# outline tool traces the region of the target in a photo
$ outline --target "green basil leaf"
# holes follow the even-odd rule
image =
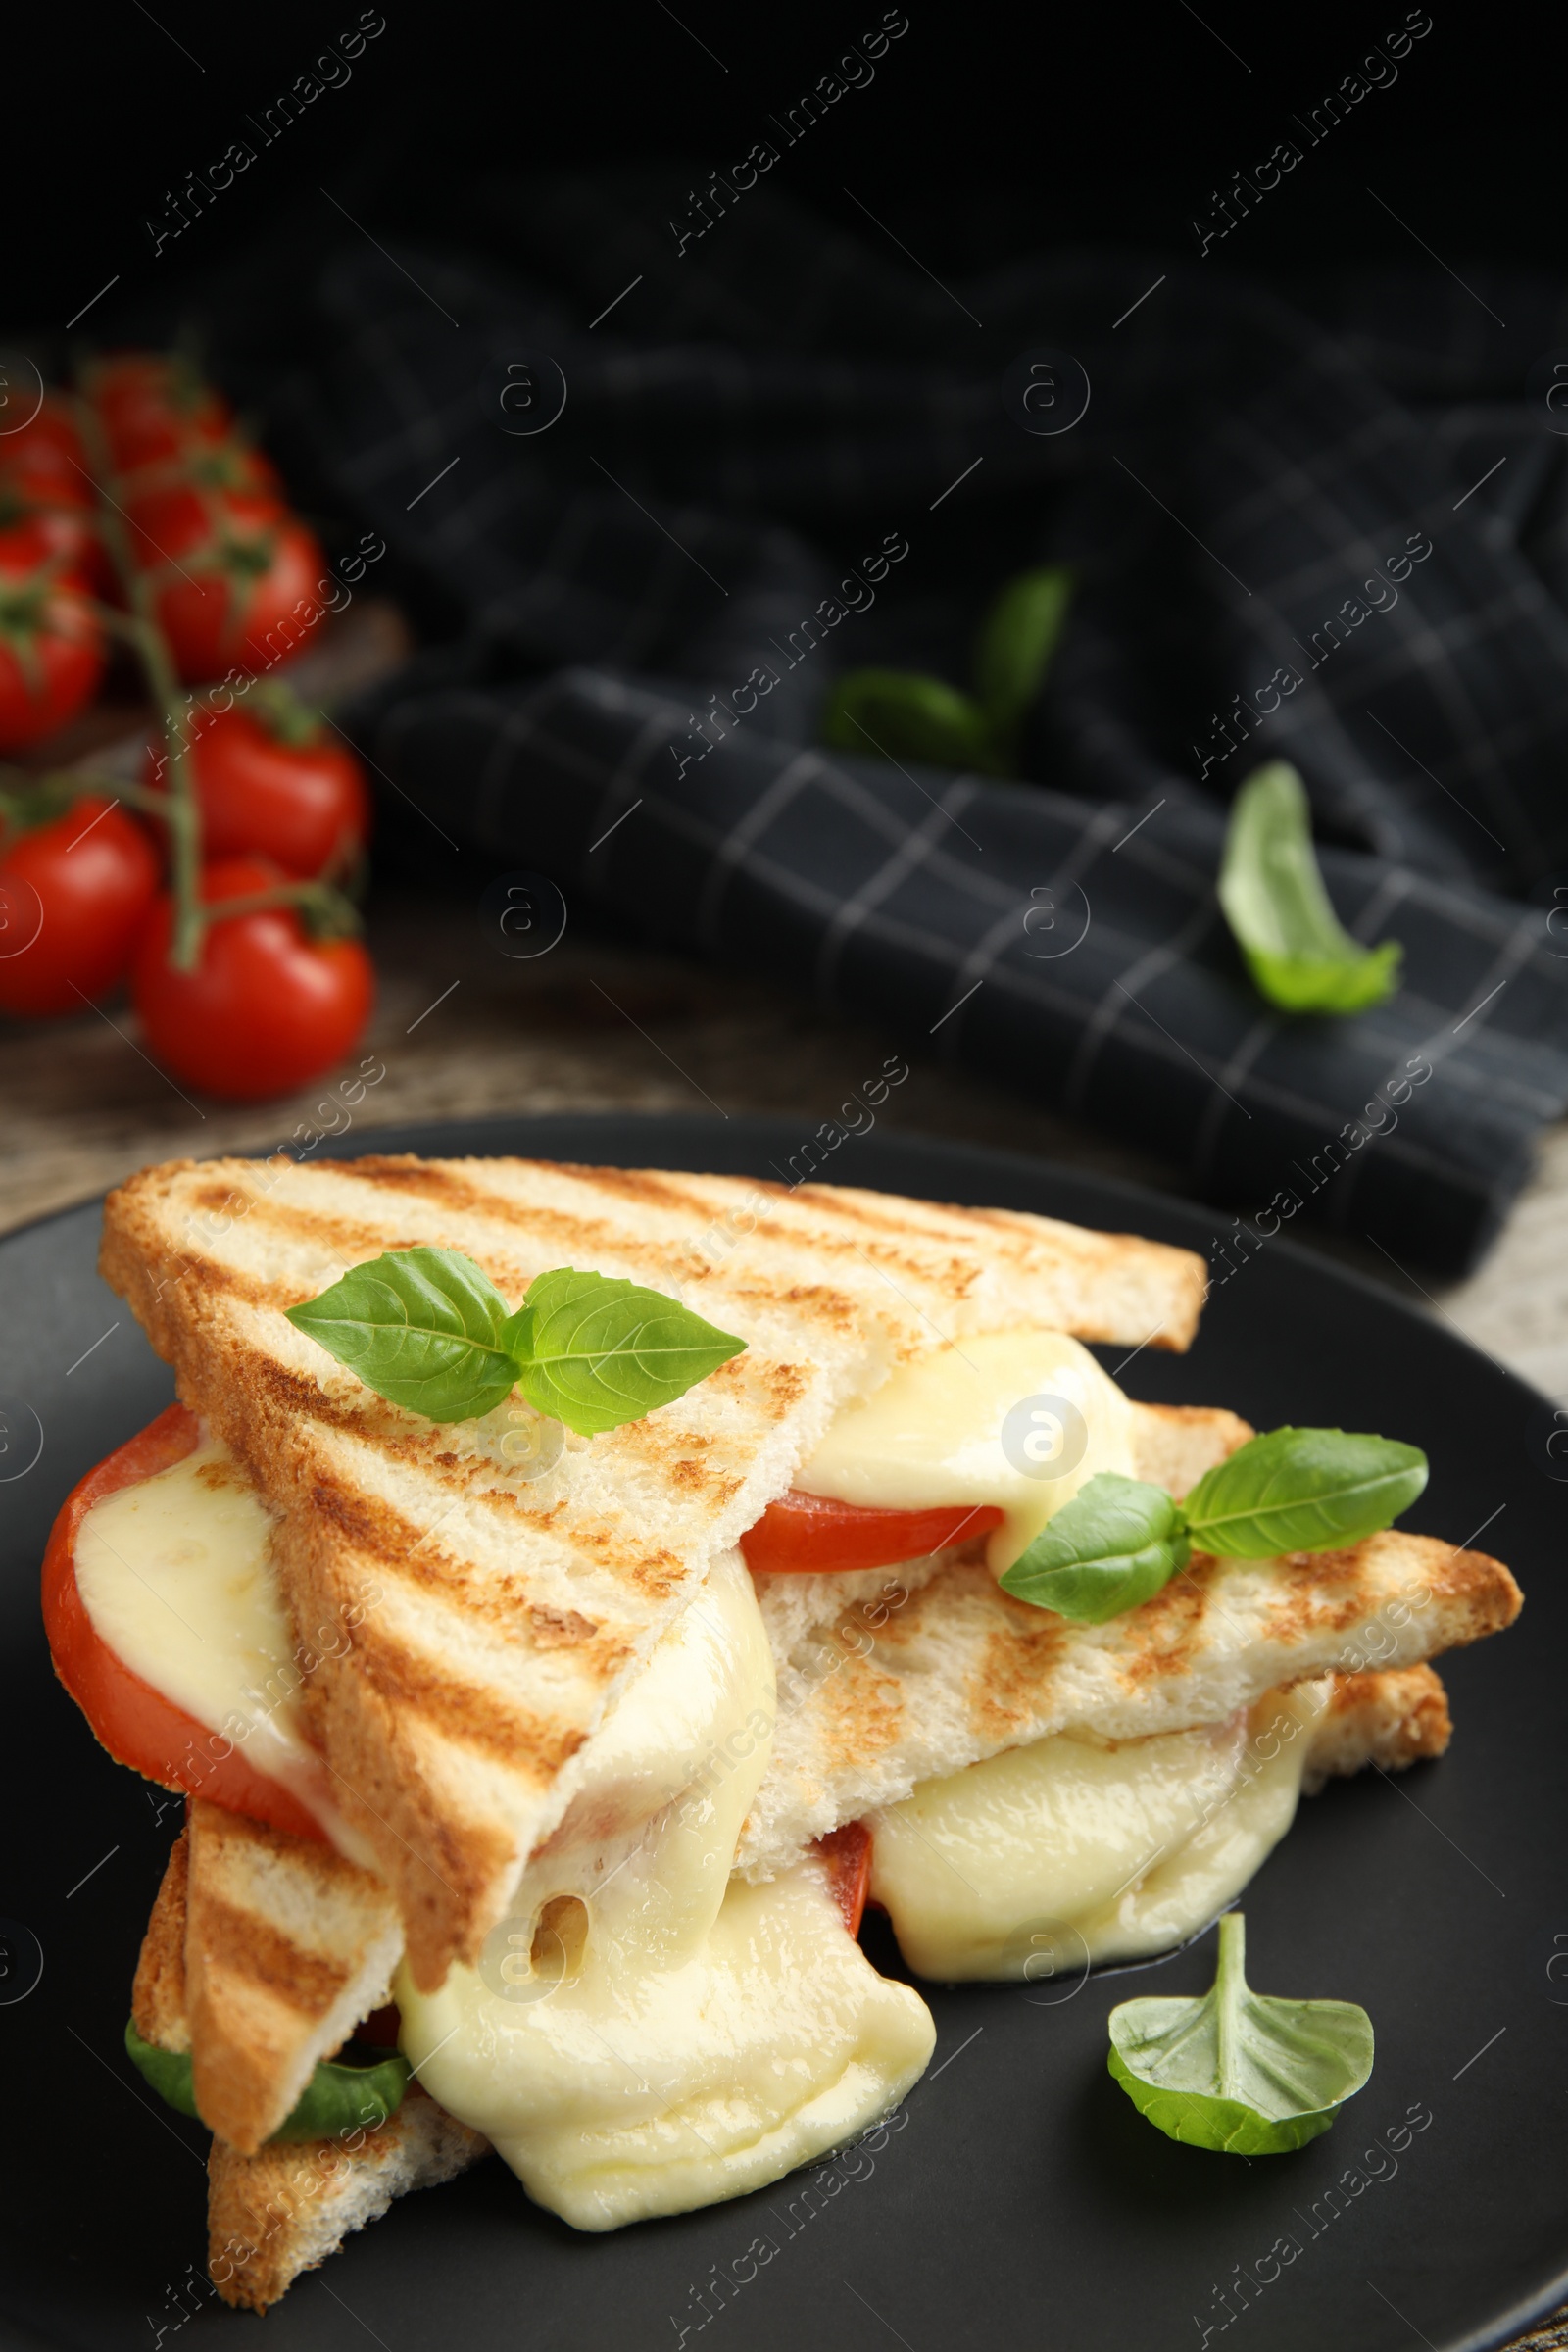
[[[563,1267],[537,1276],[507,1331],[518,1363],[517,1384],[534,1408],[583,1435],[598,1434],[633,1420],[677,1397],[746,1348],[744,1340],[718,1330],[669,1297],[626,1281]]]
[[[399,2108],[413,2073],[410,2062],[394,2049],[368,2050],[371,2063],[357,2066],[335,2061],[319,2061],[293,2110],[270,2137],[272,2141],[312,2140],[377,2127]],[[143,2040],[130,2021],[124,2030],[127,2052],[147,2082],[172,2108],[202,2122],[194,2097],[191,2054],[174,2053]]]
[[[1221,1919],[1215,1985],[1202,1997],[1149,1996],[1122,2003],[1110,2012],[1108,2070],[1147,2119],[1168,2136],[1191,2146],[1250,2156],[1289,2152],[1329,2130],[1342,2104],[1363,2087],[1373,2068],[1374,2038],[1370,2018],[1355,2004],[1332,2000],[1298,2000],[1257,1995],[1246,1985],[1244,1915],[1231,1911]]]
[[[508,1338],[512,1312],[483,1270],[462,1252],[444,1249],[421,1247],[384,1254],[350,1271],[321,1295],[287,1310],[288,1318],[388,1401],[442,1423],[479,1416],[504,1400],[517,1381],[518,1371]]]
[[[1005,584],[987,612],[976,641],[974,666],[977,698],[998,742],[1012,745],[1022,720],[1039,690],[1062,632],[1073,585],[1073,574],[1062,565],[1031,569]]]
[[[1286,1552],[1339,1548],[1388,1525],[1422,1493],[1428,1478],[1427,1456],[1415,1446],[1374,1436],[1287,1426],[1251,1440],[1202,1477],[1185,1498],[1185,1517],[1194,1547],[1223,1557],[1271,1558]]]
[[[1218,888],[1221,906],[1261,995],[1288,1011],[1349,1014],[1379,1004],[1396,989],[1402,949],[1396,941],[1369,950],[1347,934],[1334,913],[1313,850],[1307,799],[1297,770],[1277,761],[1257,770],[1244,782],[1232,808]]]
[[[828,697],[819,728],[822,742],[836,749],[896,761],[913,760],[993,775],[1010,774],[1010,766],[999,752],[984,712],[970,698],[939,678],[918,673],[869,668],[847,672],[836,681]]]
[[[1017,1598],[1082,1623],[1102,1623],[1152,1597],[1185,1564],[1190,1552],[1180,1507],[1161,1487],[1103,1471],[1091,1477],[1073,1497],[1055,1513],[1023,1553],[1000,1578],[1001,1587]]]

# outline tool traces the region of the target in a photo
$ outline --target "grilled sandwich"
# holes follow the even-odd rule
[[[150,1169],[109,1200],[102,1264],[176,1371],[182,1404],[82,1485],[62,1514],[45,1578],[57,1662],[108,1747],[193,1800],[150,1925],[132,2006],[134,2041],[212,2128],[212,2274],[225,2298],[262,2308],[395,2195],[451,2175],[494,2144],[535,2197],[585,2230],[684,2209],[761,2184],[868,2129],[919,2078],[934,2033],[919,1996],[875,1975],[854,1936],[867,1887],[921,1974],[1016,1978],[1172,1948],[1230,1901],[1323,1776],[1442,1753],[1449,1721],[1430,1656],[1508,1623],[1520,1596],[1499,1563],[1396,1531],[1282,1561],[1194,1560],[1152,1600],[1102,1624],[1070,1623],[1001,1591],[997,1571],[1099,1469],[1143,1477],[1179,1495],[1251,1434],[1235,1414],[1133,1405],[1081,1344],[1189,1346],[1204,1289],[1191,1253],[1011,1212],[955,1210],[872,1194],[520,1162],[372,1159],[324,1166],[230,1161]],[[669,1405],[518,1463],[507,1410],[441,1425],[378,1396],[286,1318],[353,1265],[416,1247],[464,1251],[514,1304],[539,1273],[565,1264],[656,1288],[739,1335],[746,1348]],[[1078,1435],[1054,1476],[998,1431],[1044,1393]],[[321,2084],[350,2097],[358,2034],[368,2084],[359,2124],[302,2139]],[[833,1531],[863,1560],[865,1528],[884,1545],[868,1566],[811,1565]],[[387,2034],[401,2040],[402,2104],[385,2096]]]

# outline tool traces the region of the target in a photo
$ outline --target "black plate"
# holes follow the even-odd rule
[[[1550,1476],[1550,1411],[1522,1384],[1392,1298],[1277,1240],[1215,1293],[1188,1358],[1141,1352],[1123,1378],[1140,1397],[1229,1404],[1254,1420],[1376,1428],[1427,1446],[1434,1478],[1409,1523],[1459,1544],[1477,1534],[1510,1560],[1531,1598],[1521,1629],[1444,1663],[1458,1729],[1451,1757],[1393,1781],[1369,1773],[1311,1801],[1247,1894],[1250,1970],[1262,1990],[1353,1998],[1371,2011],[1379,2043],[1373,2080],[1331,2133],[1295,2155],[1247,2163],[1174,2146],[1142,2121],[1105,2072],[1105,2015],[1134,1989],[1197,1990],[1211,1978],[1213,1936],[1148,1971],[1094,1977],[1063,2000],[1046,1986],[925,1987],[940,2029],[937,2059],[885,2146],[698,2214],[586,2238],[531,2205],[499,2162],[403,2206],[294,2289],[266,2322],[268,2352],[375,2341],[394,2351],[627,2351],[702,2343],[759,2352],[1030,2347],[1137,2352],[1220,2341],[1274,2352],[1401,2352],[1494,2345],[1568,2295],[1568,1876],[1562,1554],[1568,1497]],[[145,2097],[121,2048],[131,1973],[175,1813],[97,1749],[50,1673],[35,1601],[37,1563],[52,1515],[74,1480],[171,1398],[172,1379],[93,1268],[100,1215],[94,1203],[0,1241],[0,1330],[11,1427],[0,1494],[0,1742],[6,1797],[0,1910],[42,1946],[37,1988],[0,2007],[7,2106],[1,2230],[5,2341],[155,2352],[160,2328],[237,2339],[256,2325],[217,2305],[204,2279],[204,2134]],[[1206,1248],[1218,1228],[1206,1211],[1008,1155],[873,1133],[841,1150],[832,1177],[951,1200],[1023,1207]],[[523,1153],[769,1175],[803,1140],[792,1122],[612,1115],[477,1121],[374,1133],[369,1148]],[[13,1931],[0,1998],[24,1981],[33,1944]]]

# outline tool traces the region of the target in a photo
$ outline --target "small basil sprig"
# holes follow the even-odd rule
[[[999,1581],[1011,1595],[1079,1622],[1102,1623],[1150,1598],[1186,1565],[1193,1548],[1220,1557],[1270,1558],[1284,1552],[1339,1548],[1388,1525],[1419,1495],[1427,1483],[1428,1459],[1417,1447],[1370,1435],[1286,1427],[1250,1441],[1204,1476],[1180,1504],[1154,1484],[1099,1472],[1060,1509]]]
[[[358,2129],[375,2130],[399,2109],[413,2072],[410,2062],[396,2050],[382,2047],[368,2053],[371,2062],[360,2067],[327,2060],[318,2062],[296,2105],[270,2137],[270,2141],[296,2141],[325,2138]],[[125,2028],[126,2051],[148,2083],[169,2105],[197,2121],[203,2121],[194,2099],[191,2055],[170,2051],[142,2039],[132,2021]]]
[[[831,687],[820,724],[821,740],[832,748],[894,760],[913,760],[1002,778],[1017,776],[1022,723],[1043,682],[1062,632],[1073,584],[1072,572],[1062,566],[1042,566],[1015,576],[1002,587],[982,620],[973,651],[973,696],[928,673],[873,668],[847,671]]]
[[[1292,2151],[1330,2129],[1342,2104],[1363,2087],[1372,2070],[1375,2046],[1371,2021],[1360,2006],[1337,2000],[1297,2000],[1257,1995],[1246,1984],[1244,1915],[1231,1911],[1220,1920],[1217,1979],[1202,1997],[1149,1996],[1122,2003],[1110,2012],[1108,2070],[1145,2117],[1170,2137],[1188,2145],[1249,2157]]]
[[[1188,1560],[1190,1544],[1179,1504],[1160,1487],[1112,1473],[1097,1473],[1055,1515],[1000,1581],[1012,1595],[1080,1622],[1101,1623],[1153,1596]]]
[[[1397,986],[1402,948],[1392,940],[1370,950],[1347,934],[1334,912],[1314,853],[1306,796],[1296,768],[1276,761],[1257,770],[1244,782],[1233,805],[1218,887],[1221,906],[1259,992],[1273,1004],[1291,1012],[1354,1013],[1382,1003]]]
[[[536,1409],[582,1435],[601,1434],[671,1401],[746,1348],[746,1342],[714,1328],[671,1298],[625,1281],[564,1267],[535,1277],[520,1307],[513,1311],[475,1261],[453,1250],[421,1247],[387,1254],[352,1270],[319,1296],[286,1310],[289,1319],[389,1401],[442,1424],[480,1416],[502,1402],[515,1386]]]
[[[1267,1558],[1286,1552],[1338,1548],[1388,1525],[1418,1497],[1428,1481],[1428,1460],[1419,1447],[1378,1437],[1339,1431],[1286,1427],[1254,1438],[1203,1476],[1181,1506],[1195,1547],[1220,1557]]]

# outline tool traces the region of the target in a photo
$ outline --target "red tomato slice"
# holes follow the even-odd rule
[[[89,1472],[66,1498],[50,1535],[42,1571],[43,1616],[57,1674],[109,1754],[167,1788],[208,1798],[220,1806],[303,1838],[326,1842],[320,1825],[289,1789],[254,1768],[236,1744],[220,1761],[208,1744],[216,1736],[126,1666],[98,1634],[76,1587],[74,1542],[82,1520],[96,1501],[184,1459],[201,1441],[197,1418],[177,1402]]]
[[[846,1571],[886,1566],[920,1557],[1000,1527],[1004,1514],[993,1505],[956,1505],[910,1511],[859,1506],[791,1489],[741,1538],[741,1549],[752,1571],[782,1572]]]
[[[850,1936],[858,1936],[867,1900],[872,1847],[872,1833],[866,1824],[856,1820],[814,1841],[814,1849],[826,1863],[830,1888],[841,1910]]]

